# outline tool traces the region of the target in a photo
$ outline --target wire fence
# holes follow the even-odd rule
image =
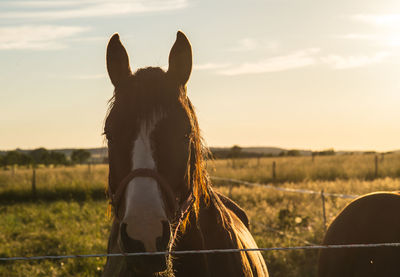
[[[267,226],[263,226],[263,225],[256,222],[256,226],[257,225],[262,228],[266,231],[274,233],[292,240],[295,240],[305,244],[306,245],[316,245],[316,243],[313,243],[307,240],[301,238],[297,236],[288,234],[280,230]]]
[[[65,259],[82,258],[105,257],[116,257],[139,256],[148,256],[171,255],[205,254],[233,253],[245,252],[266,251],[279,251],[302,250],[318,250],[323,249],[366,248],[391,247],[400,247],[400,243],[376,243],[372,244],[355,244],[333,245],[309,245],[305,246],[283,247],[258,248],[236,249],[222,249],[200,250],[173,251],[157,252],[148,252],[126,253],[95,254],[72,255],[48,256],[15,257],[6,257],[0,258],[0,261],[36,260],[55,259]]]
[[[321,196],[321,203],[322,215],[323,225],[326,232],[327,228],[326,204],[325,198],[328,196],[337,198],[348,199],[354,199],[360,197],[360,195],[341,194],[337,193],[328,193],[323,191],[325,190],[318,191],[306,189],[299,189],[283,187],[276,186],[269,184],[264,184],[246,181],[237,179],[220,177],[216,176],[209,177],[213,180],[224,181],[226,182],[240,184],[252,187],[260,187],[274,190],[283,192],[296,193],[314,195]],[[232,187],[230,187],[231,192]]]
[[[284,192],[291,192],[296,193],[309,194],[320,195],[322,191],[317,191],[306,189],[300,189],[281,187],[276,186],[268,184],[253,183],[251,182],[236,179],[226,178],[215,176],[211,176],[211,179],[215,180],[231,182],[232,183],[242,184],[248,186],[262,187],[271,189]],[[346,199],[354,199],[360,196],[361,195],[353,195],[334,193],[329,193],[323,192],[324,196],[328,196]]]
[[[173,251],[155,252],[120,253],[98,254],[65,255],[29,256],[31,257],[0,257],[0,261],[38,260],[53,259],[66,259],[83,258],[106,257],[143,256],[168,255],[208,254],[231,253],[262,251],[280,251],[303,250],[337,249],[346,248],[366,248],[389,247],[400,247],[400,243],[384,243],[362,244],[352,244],[330,245],[315,245],[307,241],[303,240],[304,246],[284,247],[255,248],[239,249],[222,249],[200,250]],[[274,186],[267,184],[254,183],[235,179],[212,176],[211,179],[246,185],[249,186],[262,187],[279,191],[306,194],[321,195],[321,197],[328,196],[347,199],[353,199],[359,197],[359,195],[352,195],[333,193],[327,193],[305,189],[298,189]],[[278,232],[282,235],[288,235],[283,232],[269,227],[270,231]],[[324,214],[324,223],[326,224],[325,212]],[[324,205],[324,201],[322,201],[323,209],[325,209]]]

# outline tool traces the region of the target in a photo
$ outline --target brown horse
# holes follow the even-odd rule
[[[244,211],[230,199],[217,193],[212,188],[205,167],[204,158],[207,150],[202,145],[198,123],[191,103],[186,94],[186,85],[192,69],[192,52],[190,43],[182,32],[178,32],[177,37],[169,56],[169,66],[166,72],[159,68],[150,67],[141,69],[132,74],[127,53],[116,33],[110,40],[107,49],[107,67],[110,79],[115,87],[105,125],[105,134],[108,140],[109,158],[109,182],[108,193],[114,209],[114,219],[108,245],[108,253],[121,253],[185,250],[258,248],[248,229],[248,220]],[[186,255],[109,257],[102,276],[268,276],[267,268],[260,251],[222,254],[196,254]]]
[[[353,201],[348,205],[344,209],[334,220],[331,224],[324,238],[323,244],[327,245],[340,244],[360,244],[400,242],[400,217],[398,213],[400,210],[400,194],[388,192],[378,192],[365,195]],[[339,276],[344,277],[356,276],[369,277],[396,277],[400,276],[400,247],[380,247],[378,248],[359,248],[325,249],[320,252],[318,274],[319,277],[335,277]]]

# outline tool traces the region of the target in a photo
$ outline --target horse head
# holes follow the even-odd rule
[[[115,89],[106,120],[104,132],[107,138],[109,155],[109,182],[108,193],[114,208],[115,220],[119,223],[118,243],[121,251],[127,253],[165,251],[170,249],[174,241],[174,233],[191,207],[194,201],[192,176],[194,175],[196,160],[196,153],[199,143],[198,127],[192,106],[186,95],[186,85],[192,69],[192,52],[190,43],[182,32],[178,32],[176,40],[169,54],[169,64],[167,72],[157,67],[142,68],[133,73],[130,66],[128,55],[117,34],[113,35],[108,44],[106,57],[108,74]],[[167,259],[163,256],[144,256],[140,257],[126,256],[127,266],[132,272],[149,273],[159,272],[167,269]]]

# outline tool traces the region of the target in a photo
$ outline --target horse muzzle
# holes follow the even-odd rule
[[[145,275],[160,272],[167,270],[167,257],[164,255],[143,255],[139,256],[125,256],[127,267],[129,270],[138,274],[143,274]],[[129,253],[150,252],[147,251],[143,242],[130,237],[127,232],[127,223],[122,223],[120,227],[120,244],[121,250],[125,253]],[[171,236],[170,225],[166,220],[162,222],[163,229],[162,236],[155,238],[156,252],[163,252],[167,251]]]

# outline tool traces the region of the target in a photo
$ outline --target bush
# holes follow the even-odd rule
[[[81,164],[87,161],[91,156],[90,152],[87,151],[83,149],[77,149],[79,150],[74,150],[71,155],[71,159],[74,163],[78,163]]]

